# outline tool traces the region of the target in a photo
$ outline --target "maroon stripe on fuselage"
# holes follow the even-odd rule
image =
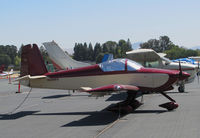
[[[93,65],[91,66],[83,67],[69,70],[59,71],[60,72],[46,73],[45,75],[52,78],[56,78],[71,77],[87,76],[100,75],[104,73],[100,68],[98,65]]]
[[[183,68],[180,70],[185,71],[190,70],[195,70],[195,68],[184,68],[183,70]],[[169,69],[172,70],[179,70],[179,69]]]
[[[172,74],[174,75],[179,73],[179,71],[173,70],[156,69],[150,68],[142,68],[138,70],[132,71],[122,70],[124,71],[115,71],[103,72],[99,66],[100,65],[91,65],[93,66],[84,67],[75,69],[60,71],[59,72],[47,73],[45,75],[51,78],[55,78],[72,77],[89,76],[106,75],[121,74],[138,73],[159,73],[170,74],[168,75]]]

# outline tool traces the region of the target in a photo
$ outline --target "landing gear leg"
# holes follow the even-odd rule
[[[161,94],[171,101],[172,102],[169,102],[159,105],[160,107],[165,108],[169,111],[176,109],[178,106],[178,105],[174,99],[173,99],[165,93],[164,92],[160,92]]]
[[[135,100],[137,92],[135,91],[129,91],[127,92],[127,96],[126,100],[123,101],[116,104],[116,105],[110,107],[109,106],[107,110],[109,111],[116,112],[120,112],[122,114],[126,114],[131,112],[137,108],[141,105],[141,102],[140,102],[136,100]]]

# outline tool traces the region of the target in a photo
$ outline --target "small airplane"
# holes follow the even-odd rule
[[[173,60],[170,61],[175,62],[179,62],[188,64],[192,64],[196,66],[198,69],[197,75],[198,74],[200,70],[199,63],[200,65],[199,60],[195,60],[193,59],[194,57],[193,58],[189,57],[190,58],[181,58]],[[195,57],[198,58],[200,57]]]
[[[165,53],[156,53],[154,50],[150,49],[136,49],[138,50],[134,50],[127,52],[126,53],[128,58],[137,62],[141,64],[145,67],[154,68],[168,69],[173,70],[179,70],[180,66],[180,62],[178,63],[173,62],[163,56],[167,56],[166,55]],[[190,83],[194,81],[196,74],[198,71],[198,70],[197,66],[190,64],[185,63],[181,63],[181,66],[182,70],[190,74],[190,77],[184,80],[180,80],[175,84],[179,86],[178,89],[179,92],[184,92],[185,90],[185,85],[186,83]]]
[[[178,58],[180,59],[170,60],[173,62],[179,62],[180,61],[182,63],[187,63],[195,65],[198,65],[198,61],[197,63],[194,59],[186,58]]]
[[[61,49],[55,41],[51,41],[53,42],[44,42],[43,45],[44,45],[51,60],[53,64],[58,70],[62,70],[71,69],[82,67],[89,66],[90,64],[88,63],[77,61],[73,59],[65,52]]]
[[[185,72],[174,70],[155,69],[151,68],[145,68],[141,65],[129,59],[115,59],[111,60],[98,64],[69,70],[65,70],[57,72],[48,72],[44,63],[44,61],[38,48],[36,44],[30,44],[22,47],[21,62],[21,70],[20,77],[17,81],[21,83],[20,84],[34,88],[63,89],[64,90],[77,90],[89,93],[94,96],[102,96],[113,93],[122,92],[127,92],[127,99],[124,101],[117,104],[109,109],[111,111],[118,111],[129,112],[133,110],[138,104],[136,97],[139,91],[149,91],[158,92],[171,101],[164,104],[158,106],[171,110],[176,109],[178,105],[175,100],[168,96],[164,91],[173,89],[173,85],[176,81],[181,80],[187,79],[190,75]]]
[[[8,72],[3,71],[4,69],[4,65],[1,65],[0,70],[0,77],[11,75],[13,74],[13,69],[12,69]]]

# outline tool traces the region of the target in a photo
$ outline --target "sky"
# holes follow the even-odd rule
[[[103,43],[110,40],[115,41],[122,39],[130,39],[132,43],[141,42],[145,42],[151,39],[159,39],[159,36],[167,35],[173,43],[180,46],[191,47],[200,45],[200,0],[0,0],[0,45],[15,45],[19,48],[23,44],[35,43],[42,46],[42,42],[48,42],[53,40],[59,44],[62,48],[67,49],[73,48],[75,43],[91,42],[94,46],[95,42]]]

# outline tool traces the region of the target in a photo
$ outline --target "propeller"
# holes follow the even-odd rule
[[[179,61],[179,69],[180,73],[179,71],[179,77],[182,77],[183,74],[182,71],[180,60]]]
[[[199,85],[199,73],[200,75],[199,68],[199,59],[198,62],[198,67],[197,70],[198,68],[197,72],[198,82]]]

